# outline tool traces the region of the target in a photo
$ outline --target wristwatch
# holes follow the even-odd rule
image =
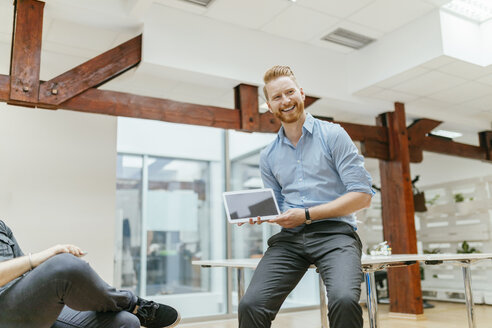
[[[308,225],[312,223],[312,221],[310,217],[309,210],[309,208],[305,208],[305,219],[306,217],[305,224],[307,224]]]

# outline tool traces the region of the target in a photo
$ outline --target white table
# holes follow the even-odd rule
[[[370,326],[372,328],[378,328],[377,304],[374,279],[374,272],[391,267],[407,266],[419,262],[426,265],[435,265],[447,262],[455,264],[462,267],[465,292],[465,299],[467,310],[469,328],[476,328],[474,316],[474,307],[472,295],[470,265],[478,261],[483,260],[492,259],[492,253],[476,253],[472,254],[398,254],[387,256],[362,256],[362,268],[366,285],[367,297],[367,304]],[[255,259],[232,259],[192,261],[192,265],[199,265],[203,267],[228,267],[237,269],[238,298],[238,302],[244,294],[244,268],[256,269],[260,259]],[[328,328],[327,309],[323,283],[320,277],[320,300],[321,320],[323,328]]]

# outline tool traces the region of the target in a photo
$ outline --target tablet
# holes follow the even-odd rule
[[[269,188],[259,189],[225,192],[224,191],[223,196],[225,209],[228,221],[232,223],[248,222],[251,217],[255,222],[259,216],[261,221],[272,219],[279,215],[280,213],[276,199],[273,190]]]

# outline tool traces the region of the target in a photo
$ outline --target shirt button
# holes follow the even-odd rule
[[[303,179],[301,178],[299,180],[301,183]]]

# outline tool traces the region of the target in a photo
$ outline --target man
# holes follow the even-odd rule
[[[171,307],[136,297],[131,291],[118,290],[106,284],[86,262],[80,259],[84,254],[79,247],[72,245],[57,245],[43,251],[25,256],[8,226],[0,219],[0,327],[5,328],[130,328],[150,327],[154,328],[175,327],[180,320],[179,313]]]
[[[283,214],[268,222],[279,224],[283,230],[268,240],[269,247],[258,265],[247,290],[239,305],[239,328],[269,327],[286,297],[297,284],[311,264],[315,264],[327,288],[330,328],[359,328],[363,326],[362,312],[359,301],[362,278],[361,263],[361,243],[356,233],[356,221],[353,213],[369,206],[373,194],[370,177],[363,165],[363,160],[347,133],[339,125],[318,120],[304,112],[305,93],[298,85],[291,68],[285,66],[274,66],[265,73],[264,80],[265,84],[264,91],[269,109],[280,120],[282,125],[275,140],[260,153],[260,168],[264,186],[273,189]]]

